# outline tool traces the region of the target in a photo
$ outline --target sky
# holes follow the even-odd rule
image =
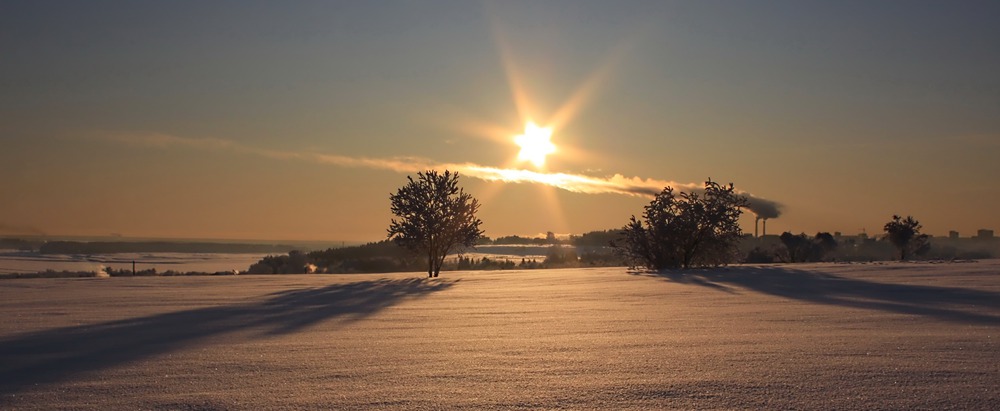
[[[1000,230],[1000,2],[989,1],[544,1],[169,1],[0,1],[0,234],[355,241],[383,240],[391,217],[388,197],[420,169],[451,169],[460,173],[460,185],[482,203],[479,215],[488,236],[580,233],[621,227],[651,199],[645,194],[669,185],[685,190],[711,180],[728,183],[780,214],[767,222],[767,231],[875,233],[895,214],[915,216],[929,234],[942,235],[953,229],[968,237],[981,228]],[[555,149],[540,166],[520,159],[516,140],[530,121],[548,130]],[[753,212],[742,218],[744,231],[754,232]]]

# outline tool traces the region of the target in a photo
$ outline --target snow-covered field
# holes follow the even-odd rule
[[[1000,260],[962,263],[833,264],[735,267],[660,275],[630,272],[620,268],[445,273],[431,281],[418,274],[99,278],[8,280],[0,282],[0,409],[151,409],[155,410],[400,408],[405,409],[506,409],[539,408],[600,409],[1000,409]]]

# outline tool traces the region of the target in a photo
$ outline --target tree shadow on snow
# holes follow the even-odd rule
[[[393,280],[381,279],[274,293],[261,303],[212,307],[167,313],[96,324],[54,329],[0,339],[0,395],[9,395],[29,386],[69,379],[78,373],[111,367],[178,350],[203,342],[209,338],[240,331],[250,331],[266,336],[292,333],[327,320],[356,321],[407,299],[417,298],[452,287],[457,281],[414,279]]]
[[[963,288],[883,283],[850,278],[824,273],[778,267],[728,267],[724,268],[683,271],[668,271],[651,274],[684,284],[696,285],[731,293],[738,288],[800,301],[929,317],[951,322],[990,325],[1000,325],[1000,293]]]

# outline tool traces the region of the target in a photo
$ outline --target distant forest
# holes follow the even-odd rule
[[[444,270],[481,270],[557,268],[611,266],[621,266],[625,263],[615,254],[608,244],[619,235],[617,230],[604,230],[558,239],[552,232],[543,237],[506,236],[493,239],[486,237],[480,239],[478,247],[490,250],[484,254],[506,254],[502,257],[486,255],[475,257],[465,255],[477,253],[477,249],[470,249],[446,259]],[[337,273],[361,273],[421,271],[426,269],[423,256],[418,256],[388,240],[358,246],[338,248],[309,252],[293,251],[285,255],[267,256],[249,268],[247,274]],[[515,255],[530,251],[543,255],[526,256]],[[518,249],[518,246],[537,246],[532,249]],[[489,246],[512,246],[500,250]]]
[[[424,259],[387,240],[360,245],[312,251],[300,250],[290,245],[153,241],[137,242],[117,241],[111,242],[45,241],[33,239],[2,238],[0,242],[0,249],[47,254],[103,254],[153,252],[269,254],[242,272],[252,274],[341,273],[409,272],[426,270]],[[468,249],[449,257],[443,268],[447,270],[501,270],[617,266],[627,265],[609,244],[621,236],[620,230],[611,229],[560,238],[551,233],[539,237],[509,236],[480,239],[475,249]],[[880,236],[834,236],[824,232],[813,235],[784,233],[757,237],[747,234],[740,242],[737,263],[860,262],[896,260],[894,246]],[[1000,254],[1000,237],[990,239],[931,237],[929,250],[913,258],[923,260],[963,260],[997,258]],[[109,276],[132,275],[130,270],[108,270]],[[148,269],[136,275],[165,275]],[[48,273],[55,277],[67,273]],[[78,273],[87,277],[94,273]]]
[[[478,244],[479,253],[474,249],[454,255],[446,261],[443,270],[490,270],[622,266],[627,265],[609,244],[621,236],[620,230],[604,230],[559,239],[550,233],[544,237],[530,237],[510,236],[493,239],[483,238]],[[780,235],[744,236],[739,245],[739,258],[734,263],[768,264],[774,263],[829,262],[863,262],[897,260],[895,247],[882,237],[852,236],[835,236],[828,233],[818,233],[814,236],[786,233]],[[425,261],[403,248],[387,240],[363,245],[309,252],[293,251],[287,254],[267,256],[249,268],[247,273],[256,274],[404,272],[425,270]],[[1000,239],[949,238],[934,237],[927,251],[913,258],[921,260],[963,260],[995,258],[1000,255]],[[542,257],[520,257],[516,255],[519,247],[528,252],[537,252]]]

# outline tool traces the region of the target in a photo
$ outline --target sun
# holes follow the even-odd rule
[[[528,121],[524,133],[515,137],[514,141],[521,149],[518,155],[518,160],[523,161],[529,161],[537,167],[541,167],[545,165],[546,156],[555,152],[557,147],[551,142],[552,128],[540,127],[533,122]]]

